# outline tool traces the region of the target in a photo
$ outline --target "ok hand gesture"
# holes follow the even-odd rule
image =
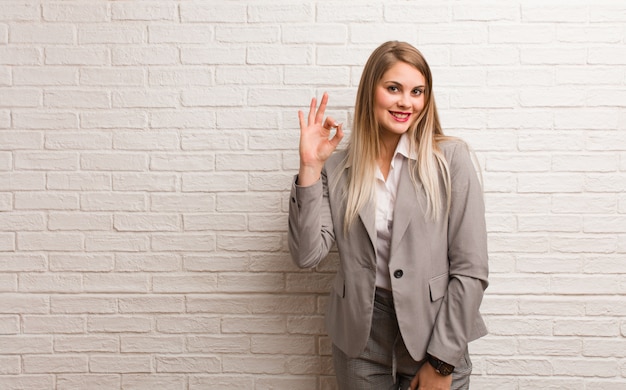
[[[308,116],[308,120],[306,123],[303,111],[298,111],[300,127],[300,143],[299,147],[300,161],[300,166],[298,180],[298,185],[307,186],[315,183],[320,177],[321,171],[325,162],[336,148],[343,137],[342,124],[337,124],[333,118],[327,117],[324,121],[324,115],[328,100],[328,94],[324,93],[318,109],[316,97],[312,99]],[[336,134],[330,139],[331,128],[337,128]]]

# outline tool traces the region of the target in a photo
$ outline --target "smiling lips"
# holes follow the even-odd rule
[[[391,111],[389,111],[392,116],[398,121],[401,122],[407,122],[411,114],[410,113]]]

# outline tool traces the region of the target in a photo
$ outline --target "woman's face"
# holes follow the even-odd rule
[[[374,101],[374,109],[375,117],[381,127],[381,131],[399,135],[404,134],[417,119],[425,104],[424,92],[426,85],[424,76],[415,67],[404,62],[398,62],[385,72],[376,87]]]

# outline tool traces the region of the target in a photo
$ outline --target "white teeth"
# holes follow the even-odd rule
[[[398,113],[392,113],[393,116],[398,118],[400,119],[404,119],[408,117],[409,115],[410,114]]]

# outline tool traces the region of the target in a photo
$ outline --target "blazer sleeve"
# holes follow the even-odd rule
[[[320,180],[311,186],[303,187],[297,185],[297,175],[293,178],[290,194],[288,228],[288,245],[292,259],[299,268],[311,268],[317,266],[328,254],[335,241],[335,237],[330,210],[327,175],[324,168]]]
[[[467,145],[462,142],[457,142],[448,160],[451,180],[451,206],[448,218],[448,245],[449,279],[447,291],[438,314],[428,348],[428,353],[456,366],[463,356],[477,324],[484,326],[479,311],[484,292],[488,285],[488,262],[487,237],[482,186],[475,171]]]

